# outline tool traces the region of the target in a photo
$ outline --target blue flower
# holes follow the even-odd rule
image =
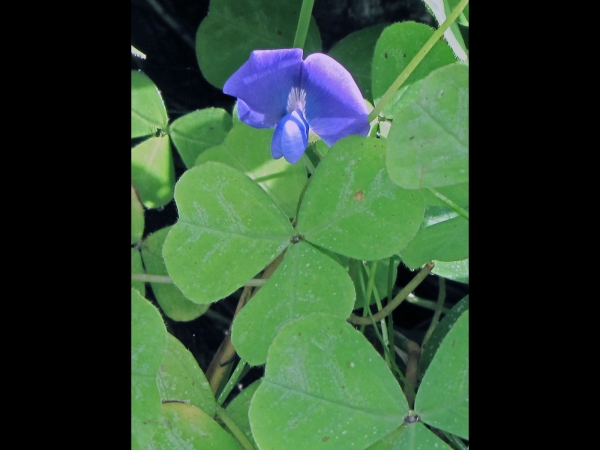
[[[297,163],[307,147],[310,134],[315,134],[330,146],[343,137],[353,134],[366,136],[369,131],[368,112],[365,102],[359,89],[349,72],[335,60],[325,54],[315,53],[302,60],[302,48],[273,50],[254,50],[249,59],[228,79],[223,88],[223,92],[238,99],[238,115],[241,121],[255,128],[276,128],[271,143],[272,157],[278,159],[283,156],[289,163]]]

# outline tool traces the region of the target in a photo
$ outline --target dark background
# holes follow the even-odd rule
[[[131,56],[131,69],[143,71],[157,86],[161,92],[171,121],[194,110],[210,107],[220,107],[231,112],[235,99],[225,95],[206,81],[199,70],[193,45],[197,29],[208,10],[209,0],[131,0],[131,44],[147,56],[145,60]],[[371,25],[411,20],[435,26],[435,22],[421,0],[316,0],[313,13],[321,34],[323,49],[325,53],[338,41],[352,32]],[[209,313],[187,323],[173,321],[165,317],[168,330],[182,342],[196,358],[201,368],[205,371],[228,329],[227,323],[216,319],[215,314],[231,321],[241,290],[212,305]],[[394,325],[406,336],[420,343],[433,315],[432,311],[413,305],[405,301],[394,311]],[[163,208],[145,211],[146,221],[145,236],[177,221],[177,211],[173,201]],[[415,290],[415,295],[432,300],[438,299],[438,276],[430,276]],[[446,305],[451,306],[468,294],[468,285],[447,281]],[[395,293],[415,275],[401,264],[399,268]],[[262,375],[262,368],[254,368],[244,378],[242,384],[246,385]],[[176,177],[181,176],[185,167],[174,150]],[[154,302],[151,288],[147,284],[147,297]]]

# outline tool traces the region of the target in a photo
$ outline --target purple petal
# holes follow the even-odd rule
[[[242,121],[253,127],[262,128],[274,128],[286,113],[287,99],[292,87],[299,87],[302,64],[302,49],[281,49],[279,50],[256,50],[251,53],[250,57],[226,82],[223,88],[224,93],[236,97],[244,103],[241,109],[238,102],[238,115]]]
[[[308,135],[309,127],[300,109],[296,109],[291,113],[282,118],[275,129],[271,144],[272,157],[277,160],[283,156],[288,162],[293,164],[298,162],[308,145]]]
[[[327,55],[317,53],[308,56],[304,62],[302,73],[301,87],[306,91],[306,118],[312,131],[318,135],[330,146],[340,139],[352,134],[356,134],[366,136],[369,131],[368,113],[366,104],[360,91],[354,80],[348,71],[336,61]]]

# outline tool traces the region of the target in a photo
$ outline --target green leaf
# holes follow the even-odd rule
[[[163,247],[163,254],[169,275],[187,298],[198,303],[210,303],[230,295],[277,257],[289,244],[294,231],[288,219],[283,212],[259,186],[239,171],[221,163],[209,162],[186,171],[175,186],[175,198],[179,214],[179,220],[168,234]]]
[[[435,31],[426,25],[410,21],[393,24],[384,29],[376,44],[372,64],[372,88],[373,96],[376,104],[383,95],[432,35]],[[432,48],[386,105],[380,114],[385,117],[392,118],[400,108],[411,103],[418,95],[421,81],[434,70],[455,62],[456,60],[451,49],[446,42],[439,40]]]
[[[382,259],[399,252],[417,232],[423,217],[424,209],[423,198],[420,192],[402,189],[391,181],[385,168],[385,140],[355,136],[349,136],[334,144],[315,172],[307,189],[300,208],[297,228],[307,241],[343,255],[362,260]]]
[[[160,93],[154,84],[145,74],[135,71],[131,71],[131,137],[134,138],[152,135],[156,133],[158,129],[166,129],[168,119],[166,110],[162,99]]]
[[[467,182],[469,177],[468,156],[468,113],[469,109],[468,68],[465,64],[453,64],[434,71],[423,81],[418,100],[402,108],[393,119],[393,125],[387,138],[387,166],[391,179],[400,186],[408,189],[433,188]]]
[[[137,248],[131,248],[131,274],[140,274],[144,273],[144,270],[142,262],[142,258],[140,252]],[[146,293],[145,288],[145,283],[141,281],[135,281],[131,280],[131,287],[135,289],[144,297]]]
[[[425,373],[434,357],[442,341],[458,319],[469,307],[469,296],[467,295],[462,299],[448,312],[435,328],[426,344],[422,349],[422,354],[420,360],[421,373]]]
[[[271,142],[274,130],[270,129],[255,129],[244,124],[232,129],[223,144],[205,151],[196,159],[196,165],[209,161],[221,162],[237,169],[244,173],[261,186],[289,217],[295,216],[300,194],[307,180],[307,173],[303,163],[290,164],[282,158],[274,160],[271,153]]]
[[[354,32],[345,37],[334,45],[327,54],[333,58],[341,64],[350,72],[360,89],[366,99],[373,101],[371,89],[371,83],[372,61],[376,42],[387,24],[377,24]]]
[[[169,134],[186,167],[189,168],[193,166],[197,157],[208,148],[221,144],[232,127],[232,117],[224,110],[220,108],[205,108],[207,109],[198,110],[180,117],[171,124],[169,128]]]
[[[131,174],[131,179],[140,196],[143,203],[147,208],[155,208],[166,205],[173,197],[173,192],[175,181],[174,165],[170,148],[170,142],[167,136],[161,137],[153,137],[143,142],[132,149]]]
[[[241,450],[241,446],[214,420],[199,408],[188,404],[174,402],[162,404],[162,414],[157,432],[146,450],[189,450],[193,449],[212,450]]]
[[[441,261],[435,261],[435,267],[431,272],[439,276],[455,281],[468,284],[469,282],[469,258],[463,260],[447,262]]]
[[[230,418],[240,429],[256,450],[258,450],[258,446],[256,444],[252,435],[248,414],[251,400],[255,392],[262,382],[262,378],[254,382],[249,386],[244,389],[230,402],[226,408],[226,412],[228,413]]]
[[[459,261],[468,258],[469,254],[469,242],[468,238],[469,226],[469,222],[465,219],[461,217],[456,217],[421,229],[402,251],[400,255],[404,263],[411,269],[415,269],[430,261]]]
[[[135,189],[132,184],[131,189],[131,245],[136,244],[142,237],[144,229],[144,211]]]
[[[194,357],[177,338],[168,333],[168,341],[166,354],[157,374],[156,379],[162,401],[178,401],[198,407],[210,416],[215,416],[217,405],[210,386],[205,376]]]
[[[468,58],[464,41],[460,32],[456,20],[444,33],[444,37],[452,49],[457,58],[464,62]],[[444,23],[447,17],[458,4],[460,0],[423,0],[438,23],[438,26]],[[467,9],[468,5],[466,6],[464,11]]]
[[[211,0],[208,15],[199,26],[196,38],[196,55],[203,75],[209,83],[221,89],[226,81],[249,57],[251,51],[258,49],[292,48],[302,2],[301,0],[288,0],[284,2],[274,2],[270,0],[248,0],[241,2],[237,0]],[[314,18],[311,18],[305,45],[305,55],[321,51],[321,39]]]
[[[443,340],[428,368],[423,378],[416,396],[414,409],[424,423],[448,432],[469,440],[469,388],[468,325],[469,312],[467,309],[459,318]]]
[[[452,448],[439,438],[419,421],[411,424],[404,424],[382,439],[369,448],[368,446],[368,450],[428,450],[432,449],[441,450],[451,450]]]
[[[260,448],[297,449],[334,449],[365,448],[390,432],[401,424],[408,411],[408,404],[398,384],[381,357],[363,335],[342,319],[323,314],[313,314],[290,323],[281,330],[269,350],[264,379],[251,400],[249,415],[254,437]]]
[[[205,313],[210,306],[206,304],[200,305],[186,298],[180,290],[173,283],[151,283],[152,290],[161,308],[165,315],[174,320],[184,322],[193,320]],[[155,275],[168,275],[162,253],[163,244],[168,233],[172,227],[170,226],[157,231],[146,238],[143,243],[141,249],[142,257],[148,273]]]
[[[131,292],[131,415],[131,429],[132,449],[143,449],[151,440],[157,429],[157,425],[161,412],[161,401],[155,376],[164,357],[167,345],[167,332],[163,321],[157,309],[132,287]]]
[[[316,312],[327,313],[344,320],[349,317],[353,308],[355,297],[354,286],[348,274],[337,262],[307,243],[301,242],[289,247],[283,260],[269,280],[243,309],[236,316],[232,330],[232,342],[239,355],[254,366],[266,363],[268,349],[279,331],[289,322]]]

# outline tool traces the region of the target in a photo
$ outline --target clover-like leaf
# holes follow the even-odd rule
[[[172,283],[150,283],[156,299],[165,315],[174,320],[184,322],[193,320],[205,313],[210,306],[206,304],[198,304],[186,298],[180,290]],[[148,273],[155,275],[168,275],[167,269],[163,259],[162,250],[166,236],[172,227],[170,226],[159,230],[146,237],[142,243],[141,254]]]
[[[167,113],[162,99],[160,93],[157,88],[147,75],[136,71],[131,71],[131,138],[154,135],[160,129],[165,129],[167,125]]]
[[[138,291],[132,288],[131,293],[131,414],[131,435],[132,449],[143,449],[149,443],[157,429],[158,419],[161,413],[161,401],[156,380],[156,375],[160,365],[164,358],[167,345],[167,331],[159,312],[152,304],[140,295]]]
[[[212,418],[199,408],[184,403],[173,402],[162,404],[162,414],[160,418],[158,429],[151,442],[145,450],[188,450],[192,449],[213,450],[241,450],[241,446]]]
[[[372,69],[372,93],[376,104],[390,86],[416,55],[435,31],[427,25],[410,21],[406,21],[393,24],[385,28],[377,41],[373,56]],[[411,103],[418,95],[422,80],[434,70],[455,62],[456,60],[451,49],[446,42],[440,40],[435,43],[433,47],[418,65],[408,78],[385,106],[380,115],[392,119],[401,107]]]
[[[430,261],[459,261],[468,258],[469,254],[469,242],[468,238],[469,222],[460,216],[434,224],[421,229],[402,251],[400,255],[403,261],[409,268],[414,269]]]
[[[400,110],[393,119],[393,124],[387,139],[387,154],[386,161],[390,178],[400,186],[409,189],[434,188],[468,182],[469,177],[468,154],[469,109],[468,66],[458,63],[435,70],[422,83],[418,99]]]
[[[467,309],[458,319],[442,341],[421,382],[415,401],[414,411],[427,424],[456,435],[465,439],[469,439],[469,368],[468,341],[468,324],[469,312]]]
[[[408,413],[408,404],[398,384],[383,360],[366,338],[343,319],[323,314],[314,314],[299,319],[285,326],[276,337],[268,353],[265,375],[262,383],[252,398],[249,414],[253,435],[260,448],[299,449],[334,449],[365,448],[398,427]]]
[[[444,278],[462,283],[469,284],[469,259],[448,262],[442,261],[435,261],[435,266],[431,273],[433,273]]]
[[[286,215],[260,187],[244,174],[233,168],[217,162],[209,162],[185,171],[175,187],[175,199],[179,213],[179,220],[168,234],[163,247],[163,254],[168,272],[173,281],[188,299],[198,303],[210,303],[230,295],[260,271],[289,245],[293,229]]]
[[[337,253],[357,259],[374,260],[389,257],[403,249],[418,231],[424,212],[424,202],[420,192],[402,189],[391,181],[385,167],[385,140],[355,136],[350,136],[339,141],[332,147],[315,172],[304,196],[299,212],[297,228],[307,241]]]
[[[232,117],[224,110],[220,108],[207,108],[189,113],[176,119],[169,127],[169,134],[186,167],[191,168],[200,154],[206,150],[222,143],[232,126]]]
[[[155,208],[166,205],[173,197],[173,192],[175,181],[174,165],[170,147],[170,142],[167,136],[149,138],[132,149],[131,162],[131,180],[137,190],[144,205],[149,208]]]
[[[180,401],[198,407],[210,416],[214,416],[216,412],[216,401],[205,375],[200,368],[195,358],[176,337],[168,333],[168,338],[166,354],[157,374],[156,379],[162,401]]]
[[[355,299],[354,286],[348,274],[337,262],[307,243],[300,242],[288,248],[283,260],[268,282],[236,316],[232,330],[232,342],[238,353],[252,365],[259,365],[266,362],[268,349],[280,329],[293,320],[317,312],[327,313],[345,320],[352,311]]]

